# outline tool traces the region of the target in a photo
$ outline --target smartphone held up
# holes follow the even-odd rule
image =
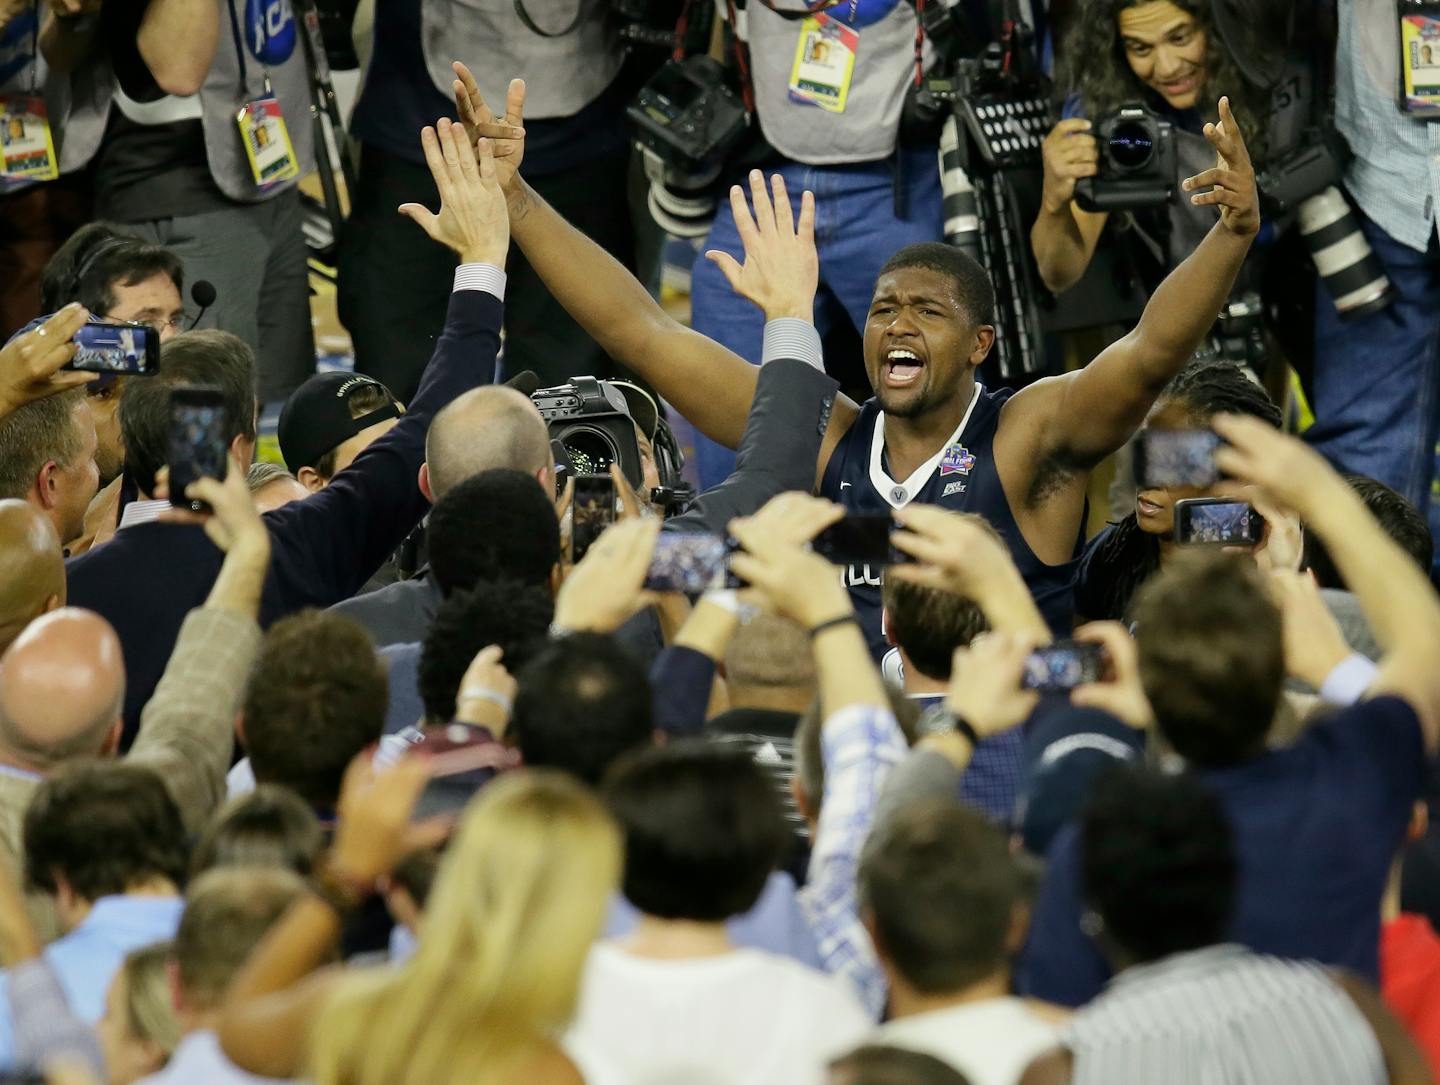
[[[160,359],[160,338],[154,328],[138,323],[105,321],[92,319],[81,326],[73,338],[77,348],[75,355],[64,368],[79,371],[113,375],[150,376],[158,372]]]
[[[171,505],[197,512],[209,511],[205,503],[186,498],[186,489],[201,477],[224,481],[229,451],[223,393],[219,388],[210,386],[191,386],[172,389],[170,400],[170,422],[167,457]]]

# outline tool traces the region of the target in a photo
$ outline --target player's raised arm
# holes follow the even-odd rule
[[[1082,464],[1093,464],[1116,450],[1134,433],[1168,381],[1186,364],[1211,328],[1226,301],[1261,221],[1253,166],[1227,98],[1219,100],[1219,124],[1206,124],[1204,134],[1217,151],[1217,166],[1188,179],[1181,186],[1195,204],[1218,206],[1220,219],[1196,250],[1162,282],[1149,302],[1135,330],[1113,344],[1082,371],[1039,383],[1016,398],[1016,406],[1028,399],[1026,410],[1042,411],[1045,448]]]
[[[624,266],[550,207],[519,175],[524,146],[523,117],[524,83],[512,80],[505,114],[498,117],[488,108],[467,66],[456,62],[454,88],[460,116],[474,140],[483,136],[495,142],[497,171],[508,198],[512,236],[554,296],[606,352],[648,382],[704,434],[733,449],[741,438],[756,386],[757,369],[721,345],[672,320]]]

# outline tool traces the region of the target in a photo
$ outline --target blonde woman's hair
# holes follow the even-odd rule
[[[128,954],[124,960],[121,971],[125,997],[124,1002],[127,1029],[133,1036],[153,1043],[163,1051],[165,1062],[172,1055],[181,1037],[181,1029],[175,1015],[168,972],[173,950],[172,943],[163,942],[141,948]]]
[[[313,1026],[311,1079],[318,1085],[482,1085],[504,1079],[557,1038],[573,1017],[587,952],[599,933],[620,873],[622,851],[619,831],[599,800],[580,783],[554,771],[524,770],[496,779],[471,803],[444,858],[426,907],[423,931],[415,957],[398,969],[365,970],[347,977],[327,1003]]]

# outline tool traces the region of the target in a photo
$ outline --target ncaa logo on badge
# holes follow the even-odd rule
[[[296,27],[294,15],[288,0],[246,0],[246,14],[245,23],[248,48],[259,62],[266,65],[278,65],[289,59],[296,45]]]
[[[964,446],[957,443],[949,446],[945,451],[940,462],[940,476],[955,474],[968,475],[975,465],[976,461],[976,456],[968,451]]]

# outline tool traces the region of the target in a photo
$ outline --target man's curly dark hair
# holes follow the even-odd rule
[[[1234,907],[1238,870],[1230,822],[1218,800],[1194,776],[1165,774],[1153,769],[1124,764],[1108,769],[1096,783],[1081,819],[1081,882],[1085,902],[1102,918],[1106,940],[1140,964],[1218,943],[1224,938]]]
[[[1129,101],[1141,100],[1154,107],[1164,102],[1136,78],[1126,59],[1118,28],[1119,12],[1152,0],[1078,0],[1068,17],[1059,49],[1056,84],[1064,93],[1079,92],[1086,115],[1095,120]],[[1211,121],[1220,96],[1227,94],[1253,162],[1262,162],[1267,148],[1267,96],[1248,81],[1218,35],[1211,9],[1213,0],[1170,0],[1178,8],[1193,17],[1207,36],[1207,59],[1200,111]]]
[[[482,581],[469,591],[456,591],[443,602],[422,645],[417,682],[428,721],[446,724],[454,719],[459,685],[476,654],[486,646],[497,645],[502,649],[504,666],[514,676],[545,643],[555,607],[548,589],[507,579]]]

